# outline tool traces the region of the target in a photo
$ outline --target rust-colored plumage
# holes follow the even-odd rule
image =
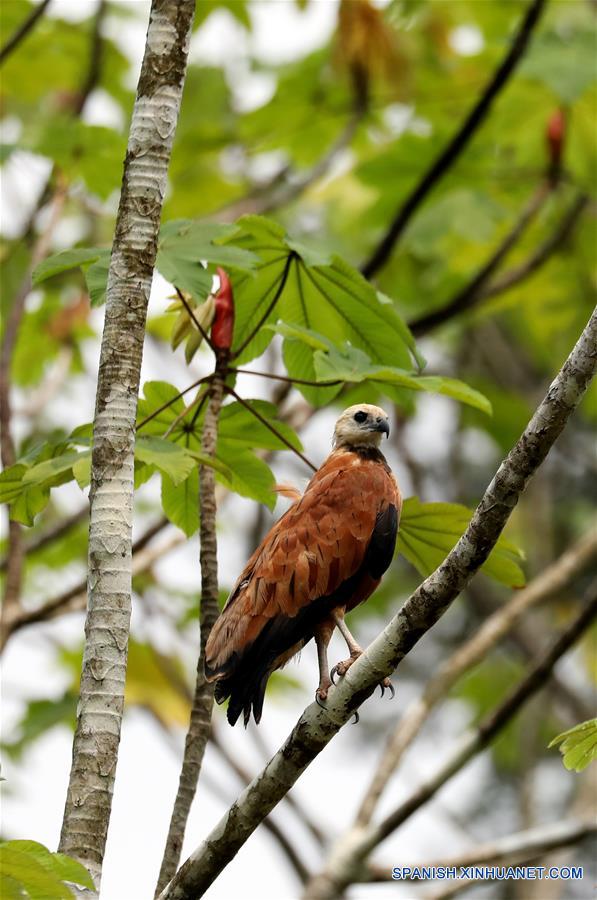
[[[260,721],[266,684],[270,674],[294,656],[313,636],[316,640],[320,667],[319,699],[324,701],[331,683],[327,663],[327,646],[336,625],[347,640],[351,657],[335,668],[342,675],[361,651],[343,622],[343,614],[371,596],[393,557],[401,500],[396,482],[378,446],[383,433],[389,434],[387,415],[377,407],[362,404],[346,410],[337,422],[334,438],[335,449],[313,477],[302,497],[296,501],[273,527],[250,558],[211,633],[206,647],[206,677],[216,683],[215,696],[219,703],[229,697],[228,720],[234,725],[242,711],[246,725],[252,708],[256,722]]]

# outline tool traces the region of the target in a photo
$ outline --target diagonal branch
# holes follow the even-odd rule
[[[31,12],[7,40],[0,50],[0,66],[4,63],[11,53],[15,51],[20,44],[34,27],[37,22],[43,15],[51,0],[42,0]]]
[[[257,827],[352,715],[354,710],[372,693],[379,681],[390,674],[425,633],[441,617],[489,555],[529,479],[541,464],[589,385],[597,366],[597,314],[596,310],[521,437],[499,469],[484,495],[465,533],[437,570],[423,582],[379,636],[353,665],[338,686],[331,691],[325,709],[313,703],[306,709],[282,747],[242,794],[209,836],[197,848],[162,894],[161,900],[189,900],[205,891]]]
[[[226,392],[232,396],[279,439],[289,449],[296,455],[309,467],[315,472],[317,468],[277,430],[275,426],[261,415],[257,410],[241,397],[229,386],[225,386]]]
[[[458,772],[474,757],[484,750],[520,710],[524,703],[541,689],[557,662],[582,636],[597,617],[597,579],[589,590],[589,597],[582,609],[572,622],[536,661],[525,677],[497,708],[483,718],[479,725],[464,736],[447,760],[406,799],[378,824],[358,829],[345,838],[332,854],[324,872],[317,876],[307,888],[304,900],[330,900],[339,896],[348,885],[358,879],[369,853],[427,802]]]
[[[477,300],[484,301],[490,299],[506,291],[515,286],[538,271],[565,242],[570,236],[582,213],[588,204],[590,198],[585,194],[579,194],[571,205],[569,209],[553,232],[524,262],[501,275],[481,289],[477,296]]]
[[[87,581],[85,579],[35,609],[23,610],[7,619],[5,631],[2,636],[2,642],[0,649],[3,649],[11,635],[22,628],[43,621],[48,621],[66,612],[85,611]],[[147,569],[156,560],[178,544],[169,541],[155,548],[149,548],[148,552],[144,553],[146,546],[171,523],[163,516],[132,544],[132,575],[134,576]],[[183,539],[182,535],[176,535],[179,544]]]
[[[476,103],[450,142],[442,151],[399,209],[390,226],[368,260],[363,264],[361,271],[365,277],[370,278],[386,263],[402,233],[413,215],[439,180],[443,177],[466,147],[487,116],[495,99],[504,88],[524,54],[537,23],[546,4],[546,0],[534,0],[529,5],[528,9],[505,57]]]
[[[455,651],[426,684],[422,694],[405,712],[391,736],[360,807],[355,824],[364,825],[369,823],[381,796],[407,748],[415,739],[437,703],[446,696],[459,678],[474,666],[512,629],[523,614],[536,605],[558,594],[585,568],[597,558],[597,529],[593,528],[572,547],[525,588],[516,592],[509,603],[501,607],[483,623],[473,636]]]

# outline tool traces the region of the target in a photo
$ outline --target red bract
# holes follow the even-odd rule
[[[231,282],[226,272],[219,266],[217,272],[220,279],[220,287],[215,297],[215,315],[211,331],[211,337],[214,348],[229,350],[232,343],[234,323],[234,302]]]
[[[554,111],[549,118],[546,130],[546,136],[551,168],[556,172],[560,170],[563,153],[566,130],[566,111],[560,108]]]

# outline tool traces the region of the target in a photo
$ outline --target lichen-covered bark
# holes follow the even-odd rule
[[[111,807],[123,707],[131,599],[131,544],[135,423],[145,323],[169,161],[182,93],[195,0],[153,0],[142,67],[130,130],[108,280],[106,310],[100,360],[94,426],[90,504],[88,609],[79,705],[72,764],[59,849],[86,864],[99,887]]]
[[[391,673],[422,636],[442,615],[489,555],[529,479],[543,461],[589,384],[597,366],[597,313],[596,309],[577,343],[519,440],[499,469],[484,495],[465,533],[438,569],[418,588],[384,630],[355,663],[329,696],[325,708],[313,704],[307,708],[282,747],[241,795],[210,834],[185,863],[161,896],[161,900],[188,900],[201,896],[260,823],[292,786],[317,755],[349,719],[356,708],[372,693],[379,682]]]
[[[206,681],[204,672],[205,652],[206,643],[219,612],[218,597],[215,474],[213,467],[201,466],[199,477],[201,597],[200,613],[201,641],[189,728],[186,737],[182,767],[156,890],[157,895],[166,886],[175,873],[179,863],[188,818],[197,787],[205,750],[210,734],[214,686]],[[208,457],[215,457],[219,416],[224,390],[224,376],[217,370],[212,385],[202,432],[202,453]]]

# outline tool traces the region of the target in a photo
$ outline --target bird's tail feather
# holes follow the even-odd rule
[[[230,697],[227,712],[227,720],[234,727],[242,711],[245,728],[247,726],[252,712],[256,723],[260,722],[263,708],[264,698],[267,682],[271,673],[270,669],[258,669],[249,673],[241,668],[228,677],[220,680],[216,683],[214,695],[217,703],[221,704]]]

